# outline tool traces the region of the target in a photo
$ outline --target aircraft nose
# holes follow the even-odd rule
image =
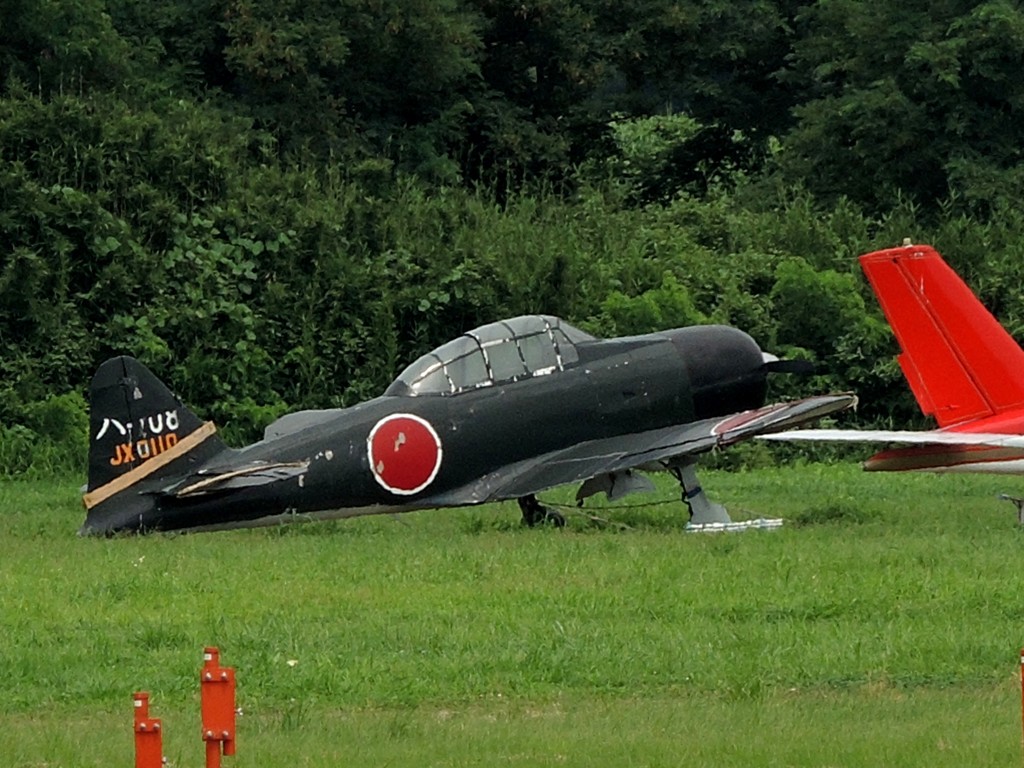
[[[676,329],[668,334],[686,368],[696,419],[708,418],[763,406],[767,387],[765,367],[769,362],[757,343],[746,333],[730,326],[708,325]]]

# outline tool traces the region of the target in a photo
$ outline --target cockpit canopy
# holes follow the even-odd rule
[[[491,323],[468,332],[428,353],[409,365],[385,391],[386,395],[449,395],[524,378],[546,375],[573,365],[578,359],[576,343],[595,340],[591,336],[553,316],[543,315],[527,315]]]

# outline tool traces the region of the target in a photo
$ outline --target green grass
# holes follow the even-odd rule
[[[575,514],[565,531],[521,529],[515,504],[217,534],[101,539],[77,539],[82,514],[74,482],[0,482],[0,766],[129,765],[131,758],[131,693],[149,690],[152,716],[164,718],[166,754],[176,766],[200,765],[197,677],[204,645],[219,645],[223,664],[236,667],[239,683],[239,766],[352,765],[708,765],[731,766],[1006,765],[1021,760],[1021,722],[1018,653],[1024,641],[1023,537],[1012,506],[996,500],[997,492],[1020,490],[1015,478],[865,475],[852,466],[814,466],[703,475],[704,485],[738,517],[748,514],[789,518],[783,530],[711,535],[685,535],[678,504],[591,510],[630,527],[605,526]],[[660,498],[676,496],[671,484],[661,483]]]

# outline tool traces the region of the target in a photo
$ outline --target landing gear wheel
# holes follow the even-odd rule
[[[550,522],[555,528],[563,528],[567,522],[563,515],[542,505],[533,494],[518,498],[518,503],[523,515],[523,524],[529,527],[534,527],[539,523]]]
[[[566,518],[559,512],[545,508],[546,510],[546,514],[545,521],[551,523],[556,528],[563,528],[566,524]]]

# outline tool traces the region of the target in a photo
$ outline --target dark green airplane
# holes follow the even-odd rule
[[[680,480],[693,525],[728,523],[725,509],[709,501],[696,481],[695,455],[760,434],[784,430],[853,406],[852,394],[829,395],[765,406],[768,373],[798,370],[799,365],[767,356],[747,334],[727,326],[694,326],[632,337],[597,339],[552,316],[533,315],[499,321],[468,332],[416,360],[377,398],[349,408],[291,413],[268,426],[262,441],[241,449],[229,448],[216,434],[215,426],[196,417],[144,365],[127,356],[102,363],[91,383],[89,469],[82,534],[217,529],[518,500],[526,524],[564,523],[562,516],[538,503],[536,493],[562,484],[581,483],[578,500],[603,490],[610,498],[651,487],[650,480],[633,470],[669,470]]]

